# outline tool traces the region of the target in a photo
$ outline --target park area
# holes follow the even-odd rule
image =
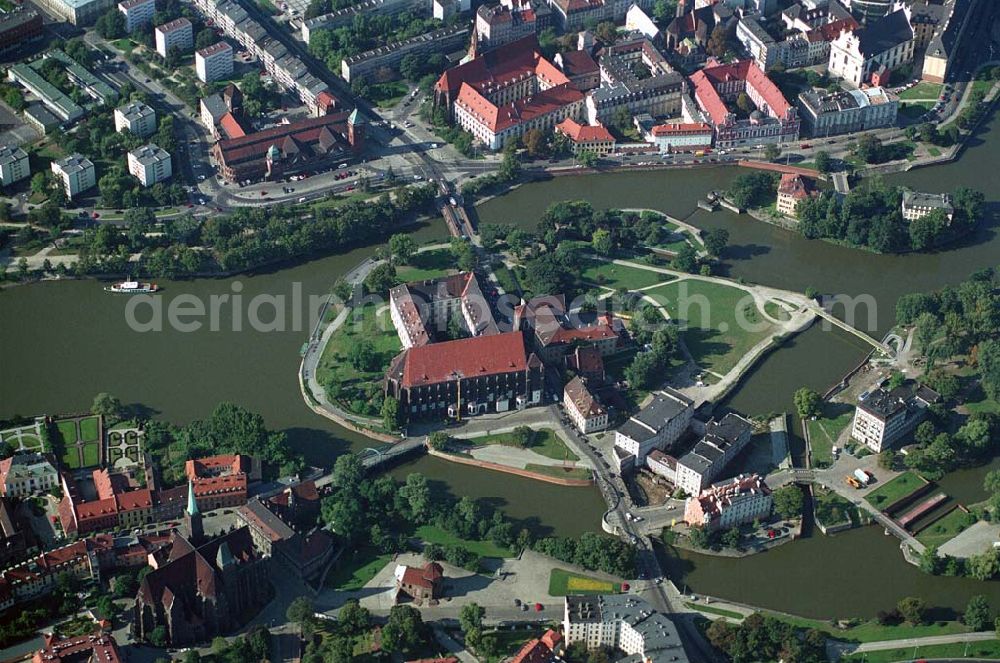
[[[511,432],[467,439],[468,444],[476,446],[501,445],[527,449],[533,452],[551,459],[576,461],[580,460],[553,431],[549,429],[532,430],[526,429],[520,432],[516,430]],[[519,438],[524,434],[524,439]]]
[[[591,259],[585,262],[585,267],[581,276],[585,283],[614,290],[622,289],[633,290],[638,290],[674,280],[671,276],[653,271],[614,263],[596,259]]]
[[[865,499],[879,510],[884,510],[891,505],[923,488],[928,482],[913,471],[906,471],[883,485],[867,494]]]
[[[555,596],[598,594],[616,594],[622,591],[621,583],[578,574],[559,568],[553,568],[550,574],[548,594]]]
[[[948,512],[919,531],[916,536],[917,540],[926,546],[940,546],[953,538],[975,523],[975,517],[962,507],[957,505]]]
[[[825,529],[846,527],[859,524],[858,511],[854,504],[830,489],[817,485],[813,494],[815,521]]]
[[[49,451],[45,445],[42,421],[37,421],[33,423],[23,426],[0,430],[0,444],[4,445],[12,451],[41,452]]]
[[[406,264],[397,266],[397,278],[403,282],[410,282],[437,279],[455,273],[455,258],[448,248],[439,248],[416,253],[407,260]]]
[[[686,279],[646,291],[645,294],[655,299],[681,327],[685,343],[699,366],[720,375],[726,374],[756,345],[774,331],[774,325],[766,320],[749,293],[739,288],[717,283],[691,279]]]
[[[101,454],[101,422],[99,416],[90,416],[61,419],[55,422],[58,440],[54,446],[60,450],[59,455],[62,462],[68,469],[77,469],[99,465]]]
[[[832,466],[834,460],[832,450],[841,434],[850,424],[853,418],[855,408],[847,404],[832,402],[823,402],[821,416],[814,419],[807,420],[806,424],[808,429],[813,466],[821,468]]]
[[[381,397],[381,380],[388,363],[401,350],[401,344],[392,324],[388,305],[371,303],[357,309],[352,309],[340,327],[332,333],[322,355],[317,371],[317,379],[326,390],[329,398],[346,409],[361,415],[374,415],[379,412],[375,400]]]

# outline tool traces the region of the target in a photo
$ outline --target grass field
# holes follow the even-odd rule
[[[921,625],[902,624],[891,626],[884,626],[875,621],[869,621],[847,629],[837,629],[829,622],[775,614],[776,618],[800,628],[808,629],[813,628],[823,631],[840,640],[860,643],[957,634],[968,632],[968,628],[962,623],[955,621],[939,621]]]
[[[931,645],[915,648],[909,647],[863,653],[847,656],[839,660],[847,662],[864,661],[868,663],[892,663],[915,660],[914,657],[918,657],[922,660],[931,659],[943,659],[969,657],[990,658],[995,659],[1000,657],[1000,640],[990,640],[978,642]]]
[[[83,450],[83,467],[97,466],[100,461],[100,452],[99,443],[94,442],[83,443],[82,452]]]
[[[99,421],[96,416],[86,418],[79,421],[80,439],[85,442],[95,442],[99,440]]]
[[[401,281],[409,282],[439,278],[455,271],[454,259],[448,249],[436,249],[415,254],[411,258],[408,264],[399,266],[397,270],[397,275]]]
[[[822,416],[814,420],[808,420],[807,425],[809,432],[814,465],[825,467],[832,465],[833,461],[832,447],[844,429],[851,423],[854,413],[854,408],[846,404],[832,403],[824,403]]]
[[[57,422],[57,429],[62,437],[63,441],[68,445],[75,443],[78,438],[76,422],[71,420]]]
[[[963,531],[974,522],[974,517],[959,508],[954,508],[950,512],[921,531],[916,536],[917,540],[927,546],[939,546],[953,538]]]
[[[857,520],[857,513],[855,505],[831,490],[818,488],[814,492],[815,517],[817,521],[821,523],[826,527],[832,527]]]
[[[592,474],[590,469],[581,467],[567,468],[559,466],[532,464],[525,465],[526,470],[559,478],[588,480],[592,478]]]
[[[581,276],[585,282],[613,289],[625,288],[629,290],[636,290],[672,280],[670,276],[647,270],[595,260],[589,260]]]
[[[377,553],[374,549],[364,548],[351,557],[341,559],[336,567],[330,570],[325,581],[327,587],[344,591],[351,591],[360,589],[376,575],[391,559],[393,555]]]
[[[765,304],[764,308],[766,314],[779,321],[785,321],[789,320],[791,316],[783,307],[773,300],[768,300]]]
[[[459,538],[435,526],[425,525],[417,529],[415,534],[425,542],[445,546],[460,546],[481,557],[506,558],[514,556],[511,550],[498,546],[489,540],[476,541]]]
[[[552,596],[564,596],[578,594],[614,594],[621,592],[621,584],[596,578],[581,575],[559,568],[553,568],[550,574],[548,593]]]
[[[883,509],[905,496],[909,495],[927,483],[913,471],[907,471],[866,495],[866,500],[876,508]]]
[[[692,602],[685,602],[685,606],[698,612],[712,614],[736,620],[742,620],[744,616],[740,613],[712,606],[700,604]]]
[[[531,444],[526,449],[552,459],[577,461],[579,459],[554,432],[548,429],[534,430],[534,437]],[[469,443],[476,446],[484,446],[498,444],[508,446],[514,446],[512,433],[499,434],[468,439]]]
[[[930,99],[937,100],[941,93],[942,85],[936,83],[922,82],[909,89],[899,94],[900,100],[923,100]]]
[[[685,280],[650,290],[645,292],[664,305],[672,318],[682,326],[685,342],[698,364],[705,368],[724,375],[755,345],[767,336],[775,327],[760,313],[749,293],[737,288],[715,283],[695,280]]]

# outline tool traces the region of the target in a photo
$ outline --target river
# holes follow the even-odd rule
[[[180,424],[207,415],[218,401],[231,400],[261,413],[270,427],[286,431],[292,444],[314,462],[328,466],[338,454],[370,445],[369,441],[312,413],[301,401],[296,379],[299,351],[310,330],[304,323],[295,329],[289,312],[284,331],[234,331],[232,310],[222,307],[219,330],[136,332],[125,323],[126,298],[107,296],[94,281],[48,282],[0,291],[0,416],[85,411],[96,393],[106,391],[147,408],[151,414]],[[903,293],[960,281],[975,269],[1000,263],[996,218],[990,217],[965,245],[927,255],[879,256],[816,241],[738,215],[697,211],[696,202],[707,190],[724,188],[740,169],[724,167],[693,170],[558,178],[525,186],[479,206],[480,222],[512,222],[530,228],[553,200],[586,198],[598,207],[651,207],[704,227],[724,226],[730,230],[732,246],[725,260],[729,276],[798,291],[813,286],[828,294],[869,295],[876,306],[871,333],[880,334],[892,325],[895,300]],[[815,616],[870,615],[908,594],[923,594],[932,604],[960,608],[977,591],[996,596],[998,584],[924,576],[902,561],[894,540],[872,528],[843,533],[829,540],[815,536],[741,562],[684,553],[678,579],[700,592]],[[603,503],[596,489],[558,487],[424,457],[394,470],[395,477],[416,470],[429,476],[438,490],[487,498],[544,534],[574,535],[598,528]],[[727,404],[750,415],[791,410],[791,394],[802,385],[824,390],[854,365],[868,349],[856,338],[816,325],[768,356],[730,396]],[[246,303],[259,294],[291,296],[296,282],[305,296],[323,294],[335,279],[373,250],[368,247],[298,265],[248,276],[167,283],[161,298],[165,307],[183,294],[202,299],[238,292]],[[893,176],[893,180],[930,191],[944,191],[963,185],[984,190],[991,202],[1000,199],[1000,184],[994,179],[999,127],[996,120],[984,128],[959,163]],[[984,468],[949,475],[942,483],[960,500],[975,501]],[[441,239],[443,228],[435,222],[413,233],[421,243]]]

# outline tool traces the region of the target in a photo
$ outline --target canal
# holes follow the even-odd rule
[[[338,454],[371,444],[312,413],[301,401],[296,378],[299,350],[309,331],[307,323],[296,329],[290,312],[281,331],[234,331],[232,308],[222,308],[218,330],[136,332],[125,323],[126,299],[104,294],[97,282],[71,281],[0,290],[0,416],[86,410],[97,392],[112,392],[126,403],[142,404],[154,416],[179,423],[206,416],[218,401],[231,400],[263,414],[269,427],[286,431],[292,444],[313,462],[329,465]],[[511,222],[530,228],[553,200],[585,198],[600,207],[651,207],[706,228],[727,227],[732,237],[725,267],[731,277],[788,289],[816,288],[825,293],[869,296],[874,305],[873,334],[881,334],[893,324],[895,300],[903,293],[959,282],[975,269],[1000,263],[996,218],[991,215],[965,244],[927,255],[878,256],[814,240],[738,215],[697,211],[696,202],[709,189],[723,189],[740,171],[735,167],[561,178],[523,186],[479,207],[480,222]],[[672,564],[679,583],[699,592],[819,617],[870,615],[909,594],[923,595],[931,604],[960,609],[973,593],[988,593],[1000,608],[999,584],[925,576],[902,561],[895,539],[872,527],[830,537],[814,536],[747,560],[734,561],[681,552]],[[486,498],[543,533],[570,535],[598,529],[603,503],[595,488],[562,488],[423,457],[392,471],[398,477],[415,470],[426,474],[438,490]],[[816,325],[769,355],[729,397],[727,404],[750,415],[792,410],[792,392],[801,385],[823,390],[835,382],[868,351],[856,338]],[[373,250],[368,247],[294,266],[248,276],[167,283],[161,298],[165,307],[180,296],[242,295],[244,303],[261,294],[293,296],[297,282],[304,297],[323,294],[335,279]],[[994,179],[999,127],[995,119],[983,129],[960,162],[891,177],[892,181],[930,191],[947,191],[962,185],[983,190],[992,203],[1000,199],[1000,184]],[[968,503],[982,497],[980,483],[986,467],[951,474],[941,482],[953,496]],[[442,238],[443,228],[436,222],[413,233],[422,243]]]

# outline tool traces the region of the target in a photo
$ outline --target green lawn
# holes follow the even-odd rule
[[[408,263],[397,268],[397,275],[400,280],[406,282],[426,280],[440,278],[456,271],[455,261],[449,249],[435,249],[415,254]]]
[[[407,94],[408,88],[406,84],[400,81],[393,81],[389,82],[374,84],[369,87],[368,99],[376,103],[378,107],[384,109],[393,107]]]
[[[849,521],[854,523],[858,517],[855,505],[831,490],[818,487],[814,492],[815,516],[817,521],[828,527],[839,525]]]
[[[565,468],[561,466],[542,465],[534,464],[527,464],[525,467],[526,470],[559,478],[588,480],[592,478],[591,471],[587,468],[581,467]]]
[[[99,421],[96,416],[87,418],[79,421],[80,435],[80,439],[85,442],[96,442],[99,438]]]
[[[636,290],[672,280],[671,276],[652,271],[595,260],[591,260],[586,263],[586,267],[582,273],[582,278],[585,282],[613,289],[625,288],[631,290]]]
[[[43,450],[43,440],[33,433],[22,433],[20,440],[21,446],[26,449],[36,450]]]
[[[779,321],[785,321],[789,320],[791,316],[783,307],[773,300],[768,300],[765,304],[764,308],[767,315]]]
[[[476,541],[459,538],[435,526],[427,525],[418,528],[415,533],[419,538],[428,543],[444,546],[460,546],[481,557],[508,558],[513,556],[512,551],[497,545],[491,541],[487,540]]]
[[[847,629],[836,628],[829,622],[777,614],[772,615],[778,619],[800,628],[808,629],[813,628],[823,631],[840,640],[861,643],[933,636],[941,636],[969,632],[965,625],[956,621],[942,621],[914,626],[907,624],[884,626],[875,621],[869,621]]]
[[[964,404],[964,407],[972,413],[990,413],[1000,415],[1000,402],[986,397],[982,400],[975,402],[968,402]]]
[[[724,374],[731,370],[750,349],[772,332],[773,326],[760,312],[749,293],[741,289],[721,284],[696,280],[685,280],[650,290],[645,293],[664,305],[671,317],[681,325],[685,342],[700,367]]]
[[[877,508],[882,509],[915,491],[926,483],[920,476],[911,471],[907,471],[869,493],[866,497],[867,501]]]
[[[551,459],[577,461],[579,459],[552,430],[548,429],[535,430],[533,439],[527,449]],[[514,446],[512,432],[468,439],[468,443],[477,446],[497,445]]]
[[[615,594],[621,592],[621,584],[588,576],[577,574],[570,571],[554,567],[550,573],[548,593],[552,596],[564,596],[578,594]]]
[[[321,358],[317,371],[317,380],[326,388],[331,399],[358,413],[364,403],[371,384],[381,381],[386,367],[392,358],[401,348],[401,344],[392,324],[388,306],[371,303],[358,310],[353,310],[340,328],[332,334]],[[359,370],[352,365],[349,359],[352,348],[363,341],[370,341],[377,357],[373,370],[367,371]]]
[[[493,270],[496,276],[500,287],[507,293],[515,295],[519,292],[513,273],[505,266],[501,266]]]
[[[57,428],[64,442],[68,446],[74,444],[78,438],[76,421],[71,420],[57,422]]]
[[[941,84],[926,82],[921,82],[913,87],[903,92],[899,96],[900,100],[931,99],[937,100],[941,93],[942,86]]]
[[[939,645],[929,645],[915,648],[909,647],[878,651],[852,655],[839,659],[846,662],[863,661],[867,663],[893,663],[905,661],[913,661],[915,656],[923,660],[930,659],[936,659],[959,658],[964,656],[995,659],[1000,657],[1000,639],[967,643],[955,643]]]
[[[975,520],[973,516],[960,508],[956,507],[944,516],[919,532],[916,536],[917,540],[927,546],[939,546],[953,538],[970,526]]]
[[[344,591],[352,591],[360,589],[374,577],[392,558],[392,554],[379,554],[374,549],[365,548],[360,550],[352,557],[339,559],[338,566],[330,570],[326,578],[325,583],[327,587]]]
[[[83,444],[83,467],[89,467],[98,465],[100,461],[100,452],[98,443],[93,442]]]
[[[698,612],[712,614],[736,620],[741,620],[745,617],[740,613],[712,606],[700,604],[692,602],[685,602],[685,606]]]
[[[854,414],[854,408],[846,404],[834,403],[824,403],[822,416],[815,420],[807,420],[814,465],[821,467],[829,467],[833,462],[832,448],[842,432],[852,421]]]

